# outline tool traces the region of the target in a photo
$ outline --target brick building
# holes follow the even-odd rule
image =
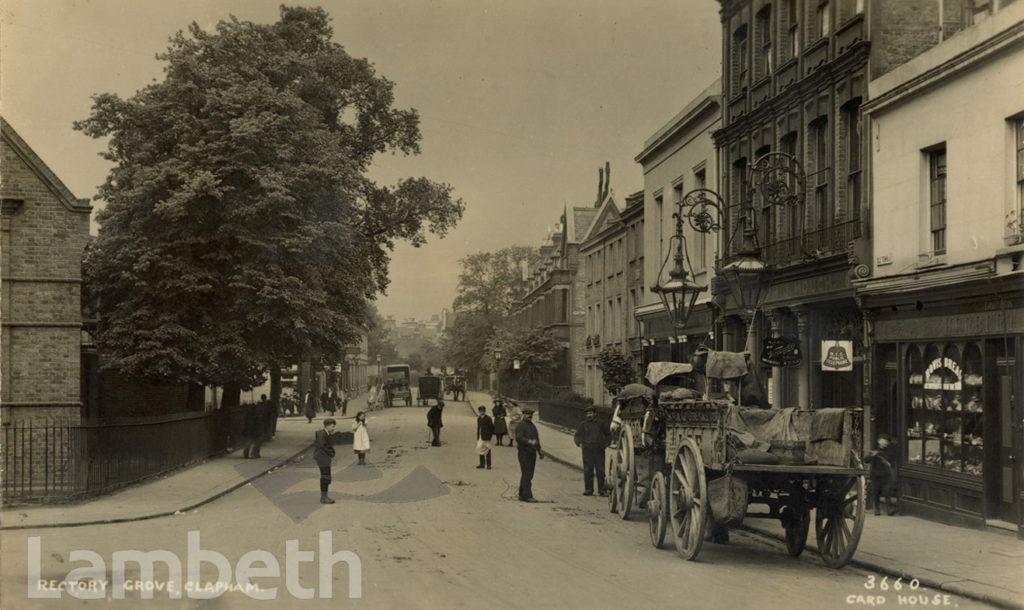
[[[628,197],[625,209],[620,210],[614,195],[607,188],[596,205],[598,212],[580,246],[582,273],[585,279],[584,304],[586,310],[584,351],[585,381],[584,396],[592,399],[595,404],[609,404],[610,398],[604,387],[602,374],[598,366],[598,357],[602,350],[610,348],[632,356],[639,367],[639,328],[631,314],[643,289],[643,252],[642,248],[643,192]]]
[[[87,199],[77,199],[5,120],[0,119],[3,176],[0,188],[0,307],[2,311],[2,332],[0,336],[2,386],[0,418],[5,422],[51,418],[78,421],[81,415],[80,361],[82,325],[81,302],[81,267],[83,251],[88,240],[91,207]]]
[[[585,312],[583,301],[585,276],[580,273],[580,244],[598,211],[595,207],[573,207],[564,211],[559,223],[548,234],[541,247],[539,261],[525,272],[530,284],[527,294],[517,302],[511,315],[514,322],[523,327],[540,327],[548,330],[559,344],[557,364],[548,382],[551,386],[568,389],[581,394],[584,390],[584,372]]]
[[[765,367],[774,407],[863,406],[866,443],[884,431],[898,437],[910,475],[902,489],[910,510],[974,525],[987,518],[1020,519],[1020,478],[1009,458],[1020,441],[1012,427],[988,424],[1010,420],[1008,395],[1020,391],[1019,346],[1006,332],[1013,313],[1012,282],[999,271],[1015,271],[1014,255],[995,248],[1005,230],[993,220],[1014,210],[1009,202],[1020,186],[1010,178],[1017,154],[1013,121],[1023,109],[1014,107],[1017,66],[1007,55],[1020,36],[1020,5],[1003,0],[721,0],[723,125],[715,134],[721,194],[727,204],[719,268],[737,260],[752,243],[775,275],[753,323],[755,354],[767,335],[797,342],[803,357],[798,365]],[[935,407],[949,396],[932,396],[928,391],[944,392],[970,361],[972,380],[985,387],[985,430],[943,428],[915,412],[915,403]],[[755,162],[769,152],[783,152],[799,161],[806,179],[802,197],[789,207],[769,206],[751,186]],[[721,281],[712,285],[724,308],[716,333],[723,348],[743,347],[744,316]],[[985,448],[983,474],[965,472],[978,467],[964,458],[947,460],[944,445],[968,438]],[[946,194],[956,187],[959,208],[946,207]],[[829,344],[848,357],[831,360],[824,352]],[[934,455],[924,436],[937,434]],[[955,160],[959,162],[956,178],[947,178]],[[835,362],[851,363],[848,371],[832,367]],[[967,415],[947,418],[963,423]]]

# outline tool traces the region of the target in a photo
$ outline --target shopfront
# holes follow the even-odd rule
[[[1008,323],[1020,318],[1020,311],[996,310],[994,304],[973,303],[945,304],[934,296],[929,304],[916,300],[873,309],[874,322],[873,373],[873,423],[875,434],[886,432],[898,443],[901,454],[899,481],[901,505],[906,511],[961,525],[981,526],[997,524],[1016,525],[1020,520],[1017,502],[1022,486],[1020,467],[1014,460],[1015,448],[1019,446],[1019,427],[1015,427],[1014,395],[1020,393],[1022,336]]]

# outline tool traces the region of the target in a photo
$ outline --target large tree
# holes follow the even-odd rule
[[[371,363],[376,363],[378,355],[382,365],[399,362],[399,355],[392,335],[384,320],[374,306],[369,317],[370,322],[367,329],[367,344],[368,358]]]
[[[529,289],[528,281],[523,277],[523,268],[532,266],[539,254],[535,247],[512,246],[493,252],[476,253],[461,259],[462,268],[457,288],[457,295],[453,303],[456,321],[447,329],[442,345],[446,360],[459,368],[475,371],[481,370],[481,359],[485,353],[487,344],[505,323],[515,304]]]
[[[92,137],[110,139],[105,157],[115,164],[97,196],[108,203],[96,218],[102,227],[90,260],[89,287],[99,298],[102,320],[99,344],[115,366],[128,373],[160,380],[243,387],[258,383],[264,370],[301,357],[339,362],[344,344],[354,341],[367,320],[369,301],[387,286],[389,253],[399,239],[421,246],[429,232],[442,236],[460,219],[465,205],[451,196],[452,187],[422,178],[406,179],[391,187],[376,184],[365,176],[375,155],[385,151],[418,154],[420,134],[416,110],[393,109],[393,83],[377,75],[368,60],[351,58],[336,41],[324,10],[281,7],[280,21],[267,25],[228,19],[209,33],[196,24],[172,37],[167,52],[158,57],[166,62],[165,76],[125,100],[113,94],[95,95],[91,116],[74,126]]]

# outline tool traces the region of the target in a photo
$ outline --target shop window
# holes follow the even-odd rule
[[[978,345],[970,341],[961,349],[957,344],[949,344],[941,348],[933,343],[925,348],[923,358],[917,346],[909,346],[906,358],[908,375],[906,389],[908,404],[907,416],[906,455],[907,463],[980,477],[982,473],[983,453],[983,360]]]

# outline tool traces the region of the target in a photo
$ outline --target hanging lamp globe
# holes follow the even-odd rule
[[[677,260],[677,264],[669,273],[669,279],[666,283],[653,286],[650,290],[658,295],[666,312],[672,321],[674,326],[678,330],[684,329],[700,294],[707,291],[707,286],[697,284],[689,280],[688,273],[682,268],[681,261]]]

